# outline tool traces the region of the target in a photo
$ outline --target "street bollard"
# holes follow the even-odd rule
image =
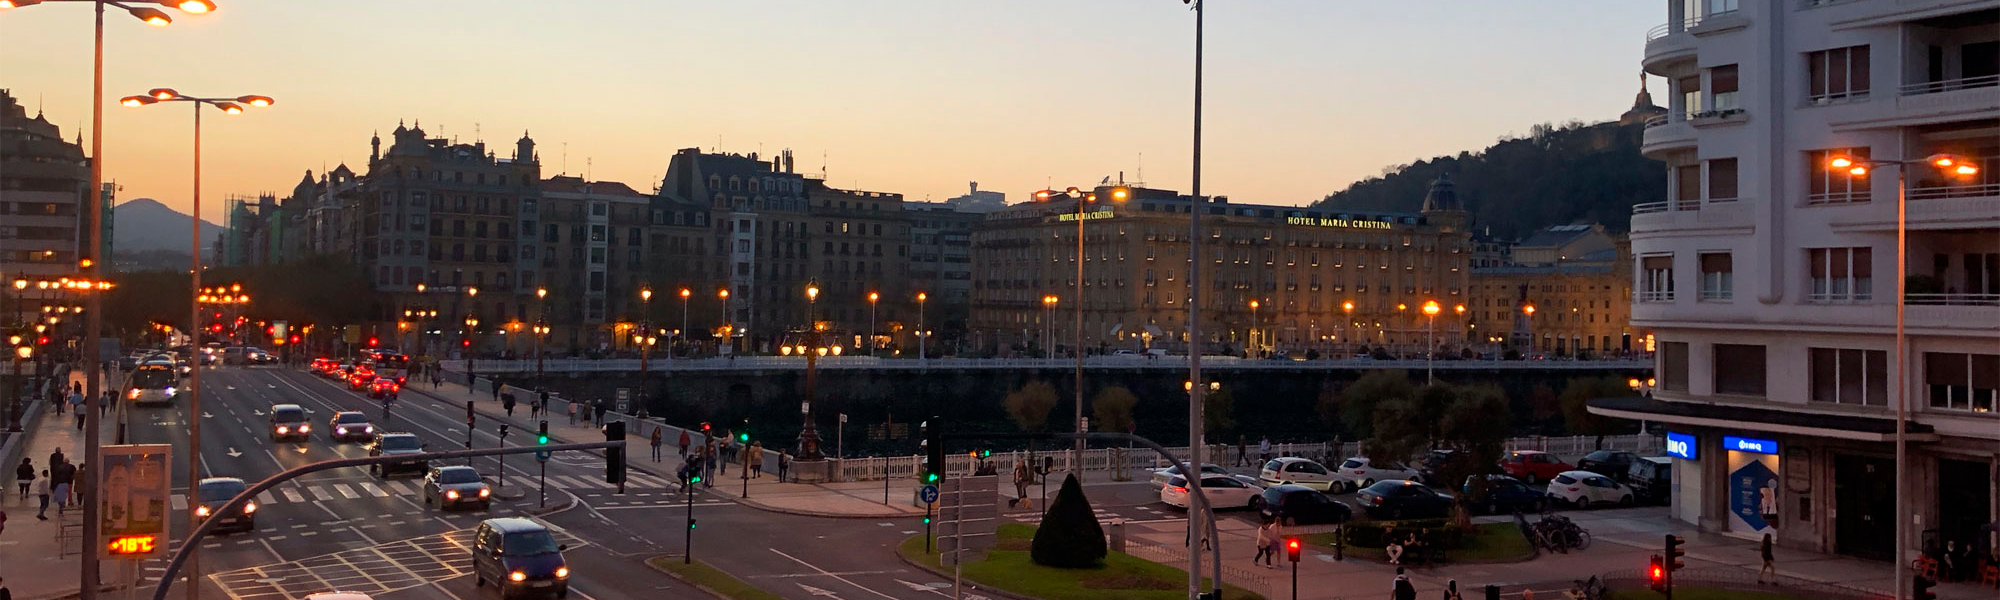
[[[1126,541],[1125,520],[1122,518],[1113,518],[1110,522],[1110,531],[1109,535],[1110,543],[1110,550],[1122,553],[1126,551]]]
[[[1498,585],[1489,584],[1484,587],[1484,598],[1487,600],[1500,600],[1500,593]]]

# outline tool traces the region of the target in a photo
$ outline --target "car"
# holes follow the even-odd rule
[[[1426,452],[1415,466],[1419,476],[1412,479],[1424,482],[1440,481],[1440,475],[1447,465],[1460,455],[1453,449],[1436,449]]]
[[[310,428],[305,409],[297,404],[280,404],[272,406],[268,417],[270,438],[274,443],[288,440],[309,441]]]
[[[1572,470],[1560,474],[1548,484],[1546,491],[1552,502],[1564,503],[1579,508],[1605,504],[1632,505],[1636,498],[1629,487],[1602,474],[1583,470]]]
[[[1416,518],[1435,518],[1447,516],[1456,501],[1452,496],[1435,490],[1421,483],[1409,480],[1392,480],[1378,481],[1358,491],[1356,501],[1368,515],[1377,518],[1393,520]]]
[[[343,411],[335,414],[328,423],[329,436],[332,441],[339,442],[358,440],[372,440],[375,436],[376,431],[369,419],[364,413],[356,411]]]
[[[241,478],[227,477],[208,477],[200,480],[196,487],[196,504],[193,509],[193,522],[198,524],[211,518],[218,519],[213,532],[247,532],[255,529],[254,516],[257,506],[254,500],[249,500],[231,514],[223,515],[214,514],[226,503],[247,489],[247,485]]]
[[[222,349],[220,353],[222,357],[222,363],[226,365],[238,365],[245,364],[247,360],[246,348],[239,346],[231,346]]]
[[[1542,512],[1546,506],[1547,500],[1544,490],[1528,486],[1518,479],[1507,475],[1491,474],[1482,476],[1469,476],[1461,489],[1461,497],[1465,499],[1465,504],[1475,510],[1489,514],[1502,514],[1514,512]],[[1483,476],[1485,483],[1484,489],[1475,489],[1474,483]]]
[[[378,434],[368,447],[369,456],[390,456],[422,454],[425,450],[423,441],[414,434],[403,432],[389,432]],[[371,474],[381,478],[386,478],[396,472],[403,471],[427,472],[429,467],[427,460],[419,459],[373,465],[369,469]]]
[[[1267,487],[1285,485],[1297,485],[1329,492],[1335,484],[1332,474],[1325,467],[1314,461],[1300,457],[1280,457],[1266,462],[1259,474],[1259,481]]]
[[[472,550],[472,563],[475,587],[482,587],[490,583],[499,588],[501,599],[530,594],[551,594],[558,598],[567,598],[570,572],[562,555],[568,546],[558,544],[548,527],[528,518],[510,517],[487,519],[481,522],[475,531]]]
[[[315,357],[310,362],[308,366],[308,372],[316,374],[322,374],[326,369],[330,360],[323,357]]]
[[[1499,461],[1500,468],[1507,474],[1530,484],[1546,481],[1565,471],[1577,468],[1545,452],[1530,450],[1523,450],[1509,453]]]
[[[401,385],[392,379],[382,378],[377,378],[368,383],[366,387],[368,397],[377,399],[386,398],[399,392]]]
[[[1156,486],[1165,486],[1168,480],[1181,474],[1178,465],[1152,471],[1151,483]],[[1226,469],[1213,463],[1204,463],[1201,468],[1204,475],[1230,475]]]
[[[1605,450],[1598,450],[1588,454],[1576,463],[1576,470],[1590,471],[1610,477],[1621,482],[1626,475],[1631,463],[1639,458],[1635,453],[1627,451]]]
[[[425,478],[423,486],[424,503],[431,506],[434,502],[442,510],[449,510],[453,508],[475,506],[482,510],[489,508],[491,491],[474,468],[469,466],[443,466],[430,469]]]
[[[348,387],[354,391],[366,391],[369,384],[373,382],[376,378],[373,372],[364,368],[357,368],[352,374],[347,376]]]
[[[1624,483],[1631,489],[1637,502],[1651,504],[1669,504],[1671,500],[1672,470],[1671,458],[1666,457],[1639,457],[1628,469]]]
[[[1327,496],[1320,491],[1300,485],[1276,485],[1264,489],[1257,501],[1257,507],[1263,519],[1286,525],[1340,524],[1352,519],[1352,509],[1347,505]]]
[[[1349,457],[1337,468],[1333,470],[1332,479],[1349,491],[1356,491],[1384,480],[1411,480],[1419,477],[1419,473],[1400,462],[1379,462],[1366,457]]]
[[[257,347],[249,347],[245,349],[246,358],[246,362],[250,364],[270,364],[277,361],[277,357]]]
[[[1232,508],[1256,508],[1264,488],[1244,481],[1232,475],[1209,475],[1205,473],[1201,480],[1202,494],[1216,510]],[[1190,506],[1190,494],[1185,477],[1175,475],[1170,477],[1159,493],[1160,501],[1169,505],[1185,509]]]

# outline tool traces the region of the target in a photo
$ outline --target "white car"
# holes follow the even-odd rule
[[[1154,470],[1150,480],[1153,486],[1164,486],[1172,478],[1181,475],[1177,465]],[[1210,463],[1204,463],[1201,468],[1204,476],[1229,476],[1229,472],[1221,466]]]
[[[1635,496],[1630,488],[1606,476],[1589,471],[1573,470],[1560,473],[1548,483],[1547,494],[1552,500],[1581,508],[1593,505],[1613,504],[1630,506],[1634,502]]]
[[[1367,457],[1350,457],[1334,470],[1332,479],[1348,491],[1353,491],[1368,487],[1378,481],[1389,480],[1421,480],[1418,471],[1398,462],[1376,462]]]
[[[1260,472],[1259,481],[1266,486],[1290,484],[1302,486],[1322,491],[1330,491],[1335,482],[1331,473],[1323,466],[1309,459],[1298,457],[1280,457],[1267,462]]]
[[[1202,493],[1217,510],[1235,508],[1253,508],[1265,488],[1243,481],[1237,477],[1225,475],[1207,475],[1202,478]],[[1160,491],[1159,500],[1166,504],[1185,509],[1190,505],[1190,493],[1185,479],[1177,475],[1171,477]]]

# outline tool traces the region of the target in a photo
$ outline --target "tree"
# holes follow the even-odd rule
[[[1363,451],[1373,459],[1384,462],[1405,460],[1427,446],[1430,440],[1427,433],[1434,415],[1425,415],[1416,400],[1405,397],[1392,399],[1378,404],[1375,408],[1372,435],[1364,440]]]
[[[1602,448],[1603,437],[1618,430],[1619,422],[1613,419],[1589,413],[1587,409],[1587,402],[1594,399],[1631,396],[1632,393],[1627,384],[1615,377],[1578,378],[1570,380],[1560,396],[1561,410],[1568,428],[1573,434],[1596,436],[1595,447]]]
[[[1234,427],[1236,423],[1233,417],[1233,397],[1226,386],[1217,389],[1205,391],[1203,395],[1203,417],[1205,437],[1219,434]],[[1222,439],[1220,436],[1213,439]]]
[[[1381,370],[1368,372],[1346,388],[1339,394],[1340,418],[1357,439],[1373,438],[1377,407],[1388,401],[1410,398],[1415,392],[1406,372],[1399,370]]]
[[[1045,382],[1036,380],[1028,383],[1020,389],[1008,394],[1003,400],[1003,404],[1008,414],[1025,433],[1039,431],[1046,423],[1047,417],[1057,402],[1058,396],[1053,387]]]
[[[1103,531],[1075,476],[1067,475],[1055,499],[1050,504],[1031,542],[1030,555],[1032,561],[1038,565],[1061,568],[1097,568],[1109,553]]]
[[[1441,429],[1445,443],[1457,450],[1450,459],[1439,468],[1439,477],[1446,488],[1454,487],[1472,477],[1494,472],[1509,433],[1510,409],[1504,392],[1494,385],[1459,386],[1457,397],[1442,419]],[[1476,494],[1484,492],[1485,481],[1482,476],[1472,480]]]
[[[1101,390],[1092,402],[1093,417],[1100,432],[1126,432],[1132,429],[1134,407],[1139,399],[1124,386],[1112,386]]]

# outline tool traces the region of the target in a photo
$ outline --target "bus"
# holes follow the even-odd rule
[[[364,352],[363,363],[371,367],[378,378],[392,379],[399,385],[405,384],[408,372],[410,358],[406,355],[390,351],[371,350]]]
[[[158,362],[150,362],[139,366],[128,377],[125,398],[135,404],[168,404],[173,401],[179,379],[172,367]]]

